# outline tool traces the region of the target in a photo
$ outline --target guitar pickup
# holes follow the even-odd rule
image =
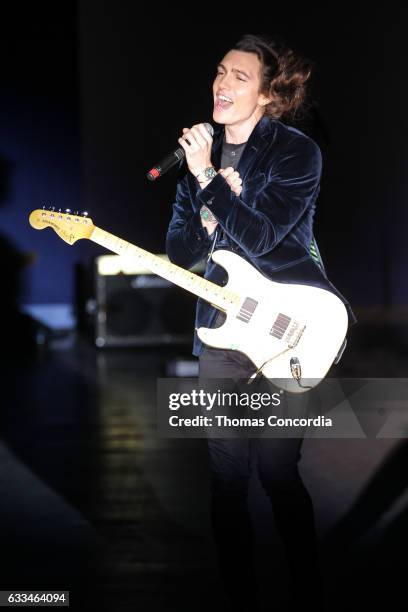
[[[307,325],[301,323],[295,320],[290,327],[287,333],[285,340],[287,343],[289,348],[293,348],[296,347]]]

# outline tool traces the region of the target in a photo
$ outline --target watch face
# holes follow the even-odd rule
[[[206,168],[204,172],[206,178],[214,178],[216,175],[217,174],[214,168],[212,167],[208,168]]]

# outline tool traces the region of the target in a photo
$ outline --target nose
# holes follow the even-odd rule
[[[221,75],[219,80],[218,83],[223,85],[227,89],[229,85],[231,80],[231,76],[228,72],[225,73]]]
[[[214,89],[214,93],[217,93],[220,89],[223,90],[228,91],[230,88],[232,84],[231,77],[231,73],[225,72],[223,73],[219,73],[214,80],[213,85]]]

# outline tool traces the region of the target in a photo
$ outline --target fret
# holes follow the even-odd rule
[[[95,227],[90,237],[92,241],[120,255],[124,253],[134,256],[143,261],[145,266],[154,273],[187,290],[217,307],[222,310],[226,310],[232,304],[236,305],[240,303],[241,299],[238,295],[212,282],[161,258],[125,241],[101,229]]]

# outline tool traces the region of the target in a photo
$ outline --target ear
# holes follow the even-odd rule
[[[259,94],[258,99],[258,105],[262,107],[264,107],[270,103],[273,99],[273,96],[267,96],[263,94]]]

